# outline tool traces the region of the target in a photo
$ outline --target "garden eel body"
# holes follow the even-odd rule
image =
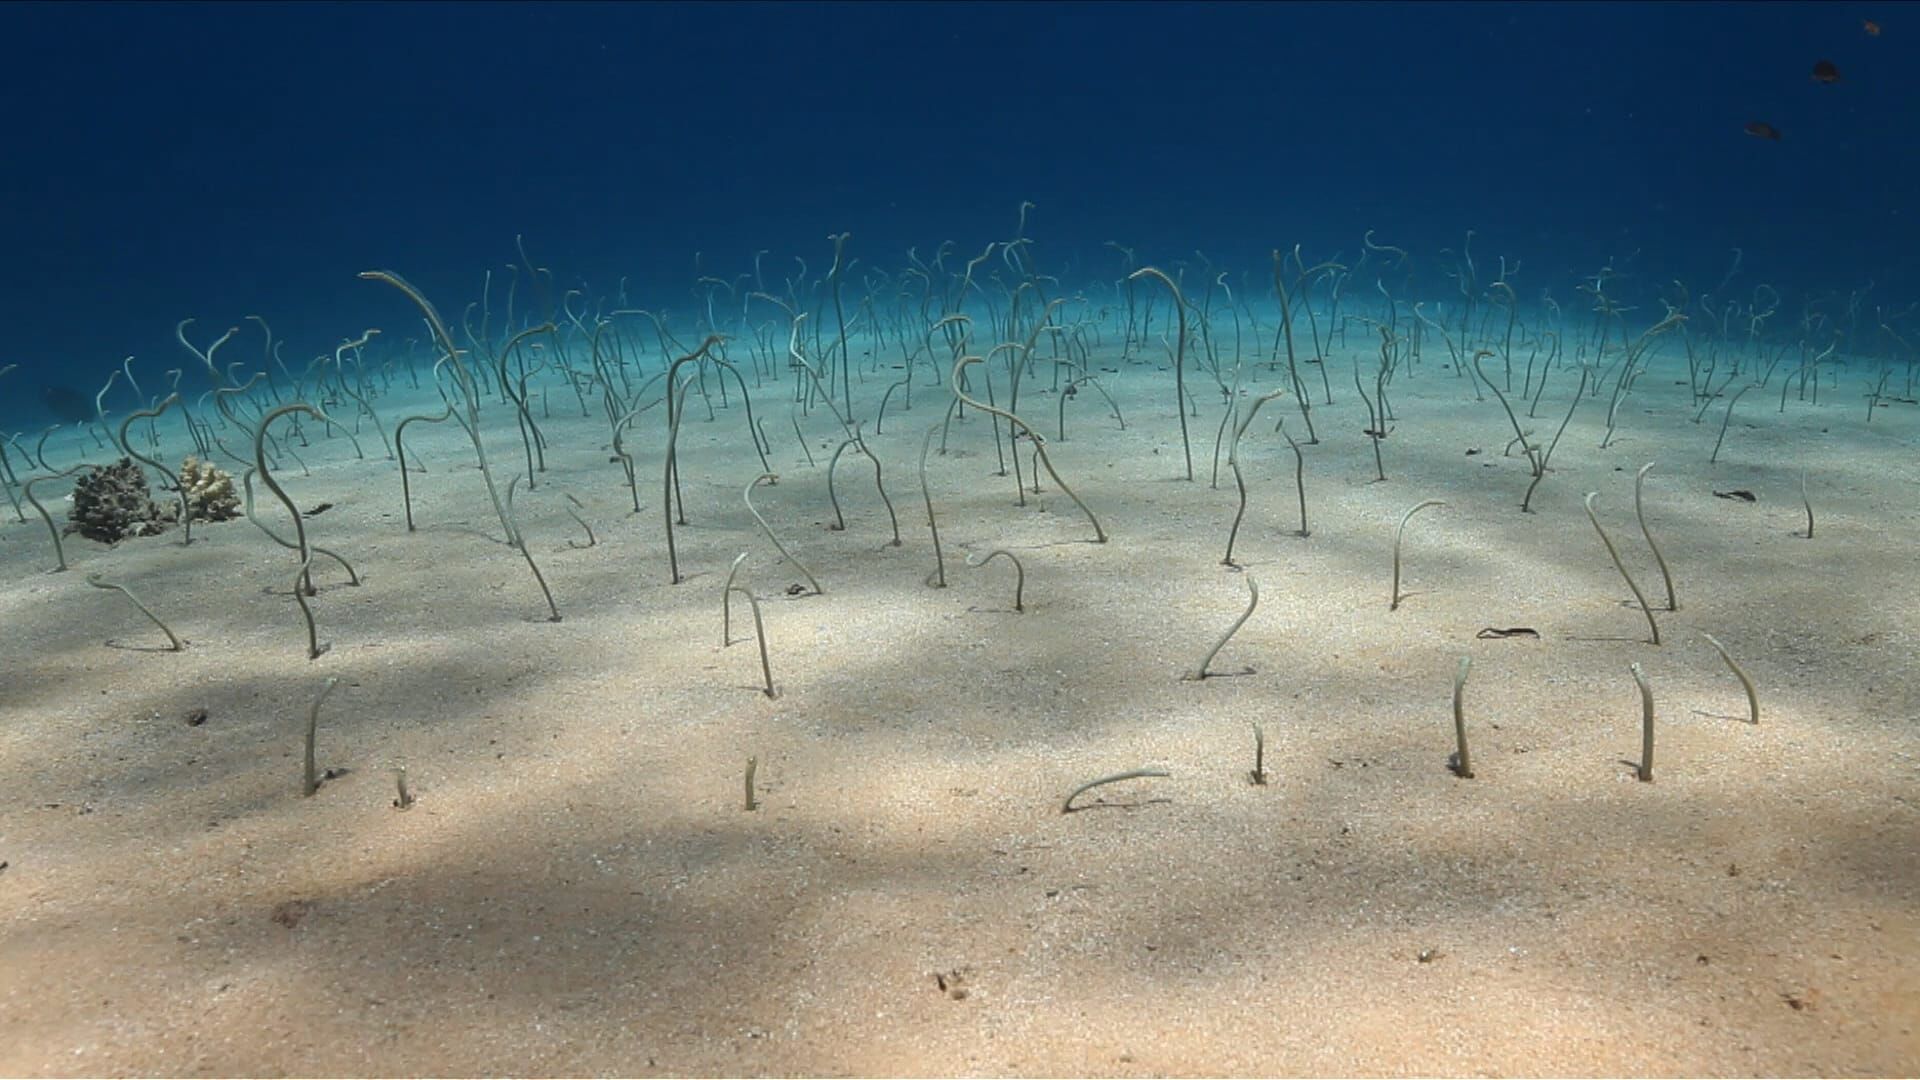
[[[1446,506],[1445,502],[1438,500],[1425,500],[1408,510],[1403,516],[1395,536],[1392,573],[1392,585],[1389,611],[1396,610],[1401,598],[1400,590],[1401,566],[1401,547],[1405,529],[1411,518],[1421,510],[1433,506]]]
[[[307,537],[302,516],[293,502],[272,474],[266,463],[265,440],[271,423],[282,416],[297,412],[303,412],[317,419],[325,419],[323,413],[304,403],[292,403],[278,408],[265,415],[255,433],[255,469],[262,481],[283,505],[292,518],[296,529],[296,547],[302,559],[302,575],[299,582],[310,588],[310,580],[306,577],[312,554]],[[296,587],[297,593],[305,590]]]
[[[1452,701],[1454,722],[1456,730],[1457,752],[1456,774],[1464,779],[1473,779],[1474,775],[1471,766],[1465,729],[1463,710],[1463,692],[1471,667],[1471,657],[1463,656],[1457,668]]]
[[[338,683],[338,677],[329,677],[310,707],[305,734],[303,795],[309,797],[317,791],[320,782],[316,766],[315,749],[318,715],[323,703]]]
[[[406,295],[418,307],[445,354],[465,401],[467,415],[462,418],[462,426],[467,429],[492,504],[510,543],[516,540],[490,466],[478,428],[478,413],[480,390],[473,376],[459,361],[459,353],[439,312],[416,288],[392,271],[376,270],[360,272],[359,277],[388,284]],[[319,419],[332,424],[323,414],[313,413]],[[259,430],[265,431],[268,420],[263,420]],[[262,468],[263,480],[267,476]]]
[[[1645,519],[1642,495],[1644,479],[1655,463],[1650,461],[1637,472],[1635,480],[1635,509],[1637,519],[1663,578],[1668,600],[1667,611],[1678,611],[1677,600],[1672,577],[1664,558],[1652,536]]]
[[[1248,412],[1234,431],[1228,454],[1228,463],[1233,472],[1239,496],[1239,504],[1231,526],[1225,554],[1222,560],[1223,565],[1236,566],[1231,557],[1237,534],[1246,510],[1246,488],[1238,460],[1238,449],[1241,438],[1262,406],[1287,392],[1283,387],[1262,396],[1253,402]]]
[[[1252,615],[1259,601],[1259,592],[1256,579],[1249,573],[1246,578],[1249,589],[1249,602],[1246,608],[1202,659],[1197,669],[1186,677],[1192,681],[1205,680],[1209,675],[1209,665],[1219,652]]]
[[[763,669],[764,691],[765,697],[772,698],[777,696],[776,690],[771,673],[768,649],[760,607],[757,597],[746,587],[738,585],[730,585],[726,588],[729,593],[735,591],[742,593],[748,600],[755,625],[756,637]]]
[[[1612,541],[1601,525],[1593,506],[1593,501],[1597,496],[1598,492],[1590,492],[1585,496],[1584,505],[1589,519],[1600,536],[1606,549],[1617,569],[1622,575],[1642,609],[1649,625],[1654,646],[1660,644],[1659,629],[1643,593],[1627,571]]]
[[[1814,517],[1810,499],[1807,494],[1807,470],[1803,468],[1800,487],[1807,520],[1807,530],[1804,538],[1811,539],[1814,534]]]
[[[937,423],[929,427],[923,439],[923,444],[919,462],[919,476],[936,558],[936,570],[932,578],[936,581],[935,588],[945,588],[944,561],[935,514],[927,481],[926,468],[926,459],[930,448],[933,435],[943,428],[942,424]]]
[[[1154,277],[1165,285],[1173,296],[1173,303],[1178,320],[1178,336],[1176,342],[1175,372],[1176,378],[1176,409],[1180,420],[1187,481],[1193,480],[1191,453],[1189,441],[1184,382],[1184,357],[1187,332],[1186,304],[1178,286],[1168,275],[1154,267],[1145,267],[1131,273],[1126,280],[1131,281],[1144,276]]]
[[[963,356],[956,361],[951,374],[952,388],[958,400],[983,412],[998,416],[1028,433],[1042,464],[1058,487],[1067,494],[1088,519],[1096,531],[1095,543],[1105,543],[1107,538],[1103,528],[1095,515],[1055,470],[1046,451],[1043,437],[1028,424],[1013,414],[997,407],[984,404],[968,396],[961,388],[961,373],[967,365],[983,362],[979,356]]]
[[[1062,814],[1073,812],[1073,800],[1086,791],[1098,786],[1138,778],[1164,778],[1171,775],[1168,771],[1155,769],[1135,769],[1093,780],[1076,788],[1063,802]]]
[[[1641,665],[1636,662],[1630,665],[1630,672],[1638,687],[1642,700],[1643,724],[1643,737],[1642,756],[1636,772],[1637,779],[1644,782],[1653,782],[1654,720],[1654,702],[1651,689]]]
[[[48,528],[56,552],[57,566],[55,572],[65,572],[68,568],[64,556],[63,545],[60,532],[44,507],[33,494],[33,488],[36,484],[49,480],[64,478],[88,466],[79,464],[61,472],[28,480],[23,486],[24,496],[40,515]]]
[[[968,564],[973,567],[983,567],[995,557],[1004,557],[1013,564],[1016,570],[1016,582],[1014,608],[1015,612],[1023,612],[1024,567],[1018,557],[1004,549],[995,549],[977,561],[969,559]]]
[[[764,518],[753,505],[751,499],[751,491],[763,482],[776,482],[778,478],[776,474],[766,473],[756,478],[744,489],[743,496],[746,506],[767,537],[777,550],[803,574],[817,596],[825,592],[809,570],[787,550],[774,533]]]
[[[118,434],[122,450],[131,458],[158,471],[173,484],[178,498],[183,534],[183,545],[191,543],[191,524],[192,516],[186,493],[176,474],[158,461],[133,450],[127,439],[127,431],[137,419],[156,417],[180,401],[178,393],[172,393],[156,407],[131,413],[124,419]]]
[[[91,574],[86,577],[86,583],[98,589],[118,591],[167,635],[170,643],[170,651],[178,652],[184,650],[184,644],[165,623],[160,620],[149,608],[124,586],[106,581],[98,574]]]
[[[1756,725],[1760,723],[1760,710],[1756,690],[1750,678],[1744,670],[1734,659],[1728,651],[1713,635],[1702,632],[1702,635],[1716,651],[1741,683],[1748,699],[1750,722]]]
[[[410,533],[416,530],[411,508],[410,484],[403,445],[403,437],[406,426],[417,421],[429,423],[437,423],[446,421],[454,416],[453,405],[448,401],[439,417],[423,414],[410,416],[401,420],[395,428],[394,443],[400,465],[401,481],[403,492],[403,504],[407,529]]]
[[[728,647],[731,643],[730,634],[730,599],[736,577],[740,567],[750,554],[744,551],[735,557],[731,564],[723,586],[723,633],[722,648]]]
[[[550,613],[549,622],[562,622],[562,617],[542,573],[535,562],[518,527],[513,511],[513,505],[515,488],[523,477],[517,473],[511,480],[506,490],[505,503],[506,514],[514,537],[514,546],[520,550],[549,606]]]

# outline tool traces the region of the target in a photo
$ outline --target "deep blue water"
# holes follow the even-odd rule
[[[849,255],[890,270],[950,239],[963,254],[1011,237],[1024,199],[1039,268],[1068,280],[1116,277],[1115,240],[1146,261],[1207,260],[1259,283],[1272,248],[1303,244],[1309,259],[1356,254],[1365,229],[1434,266],[1472,230],[1481,265],[1518,258],[1525,298],[1574,299],[1577,280],[1613,258],[1629,299],[1657,312],[1654,291],[1676,278],[1707,290],[1745,253],[1732,293],[1765,281],[1784,292],[1789,313],[1807,296],[1871,288],[1865,304],[1899,308],[1920,297],[1914,177],[1920,176],[1920,10],[1875,4],[937,4],[434,4],[0,5],[8,152],[0,156],[0,311],[9,330],[0,349],[0,415],[16,418],[43,378],[92,389],[129,353],[150,373],[191,360],[172,339],[174,323],[191,315],[205,336],[258,313],[304,358],[368,327],[407,323],[407,308],[356,271],[392,267],[456,312],[515,257],[514,236],[562,282],[610,293],[624,276],[633,303],[689,313],[696,277],[746,274],[762,249],[769,278],[792,273],[797,254],[819,275],[831,257],[830,233],[850,232]],[[1833,85],[1809,77],[1822,58],[1842,72]],[[1775,126],[1777,142],[1742,131],[1753,120]]]

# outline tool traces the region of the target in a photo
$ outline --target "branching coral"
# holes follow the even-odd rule
[[[179,478],[186,497],[186,504],[193,521],[225,521],[240,517],[241,506],[232,475],[209,462],[190,456],[183,461],[179,473]]]

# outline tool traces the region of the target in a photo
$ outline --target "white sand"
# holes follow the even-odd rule
[[[1144,365],[1109,384],[1127,411],[1122,433],[1093,393],[1076,397],[1054,461],[1112,533],[1104,546],[1054,485],[1019,509],[979,417],[929,464],[951,586],[939,591],[913,463],[947,398],[927,387],[874,438],[906,544],[894,549],[865,461],[841,462],[848,531],[826,529],[830,417],[812,416],[813,469],[787,426],[787,382],[757,400],[782,481],[755,502],[826,592],[800,598],[739,497],[759,469],[738,413],[691,407],[679,449],[689,524],[677,532],[685,584],[669,585],[659,498],[665,435],[656,409],[633,432],[643,512],[635,516],[599,410],[586,420],[555,385],[547,473],[516,501],[521,524],[566,618],[553,625],[523,561],[501,538],[466,441],[451,424],[408,431],[431,472],[413,477],[419,532],[404,531],[397,473],[362,426],[369,461],[319,438],[285,479],[319,543],[343,553],[366,578],[357,589],[327,566],[313,608],[329,652],[311,663],[289,586],[298,560],[243,520],[106,547],[70,537],[71,573],[56,575],[41,522],[0,524],[0,1017],[0,1074],[876,1073],[925,1074],[1912,1074],[1920,1070],[1920,604],[1913,600],[1920,408],[1898,403],[1865,420],[1855,373],[1778,413],[1778,378],[1740,403],[1718,465],[1707,465],[1725,399],[1697,425],[1670,357],[1640,381],[1603,452],[1604,397],[1583,403],[1527,516],[1506,418],[1432,348],[1398,380],[1379,484],[1344,349],[1305,472],[1314,532],[1297,538],[1291,454],[1271,421],[1303,435],[1292,399],[1271,403],[1243,447],[1252,499],[1235,554],[1261,584],[1261,606],[1213,667],[1250,676],[1181,680],[1246,603],[1244,576],[1220,566],[1234,487],[1208,487],[1219,395],[1193,370],[1195,483],[1184,482],[1169,371]],[[1633,472],[1649,460],[1648,515],[1678,583],[1658,649],[1580,508],[1587,490],[1651,601],[1665,596],[1632,514]],[[745,609],[720,648],[720,581],[743,549],[742,578],[763,600],[778,699],[766,700]],[[326,677],[341,679],[320,718],[320,763],[352,770],[301,798],[301,727]],[[1452,675],[1461,655],[1474,657],[1465,702],[1477,779],[1449,774]],[[129,584],[191,644],[179,655],[119,597],[86,587],[86,572]],[[1638,661],[1659,708],[1655,783],[1639,783]],[[501,481],[524,468],[510,411],[488,403],[489,444]],[[1392,531],[1407,507],[1444,498],[1408,526],[1403,605],[1387,611]],[[1144,766],[1172,775],[1097,789],[1065,816],[1059,800],[1086,779]],[[1721,639],[1758,683],[1760,726],[1701,630]],[[1011,612],[1012,566],[962,563],[998,546],[1026,562],[1025,614]],[[1551,437],[1575,380],[1561,372],[1530,428]],[[1051,438],[1056,401],[1036,375],[1021,408]],[[1265,727],[1270,785],[1251,785],[1252,721]],[[585,549],[561,492],[579,497],[600,541]],[[1801,539],[1801,467],[1809,469],[1818,531]],[[760,810],[743,811],[742,770],[757,756]],[[419,801],[404,814],[389,805],[400,763]],[[867,424],[891,372],[857,386]],[[1476,640],[1480,628],[1520,626],[1542,639]]]

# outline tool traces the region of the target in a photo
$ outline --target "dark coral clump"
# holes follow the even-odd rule
[[[129,458],[123,458],[114,465],[93,467],[76,482],[69,511],[69,531],[75,531],[88,538],[111,544],[131,535],[155,535],[165,527],[162,511],[152,500],[149,484],[141,467]]]

